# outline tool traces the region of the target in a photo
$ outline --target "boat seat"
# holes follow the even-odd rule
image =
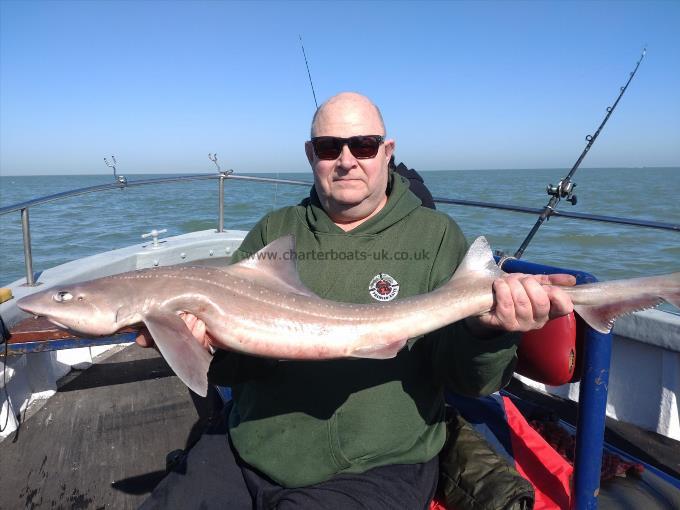
[[[84,347],[88,347],[133,342],[138,334],[138,329],[131,327],[123,328],[114,335],[102,337],[79,337],[68,331],[59,328],[43,317],[35,318],[29,317],[13,325],[10,329],[7,344],[2,348],[10,355],[18,355],[39,352]]]

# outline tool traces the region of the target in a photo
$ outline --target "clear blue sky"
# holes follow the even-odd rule
[[[217,151],[223,166],[242,172],[307,171],[303,148],[314,106],[297,34],[303,37],[318,99],[322,100],[343,89],[366,93],[382,108],[389,135],[397,140],[397,158],[420,170],[571,167],[584,146],[584,137],[596,129],[646,44],[649,50],[637,76],[583,166],[680,166],[680,2],[303,2],[16,2],[0,1],[0,170],[1,174],[106,173],[102,157],[116,154],[121,173],[213,171],[206,154]]]

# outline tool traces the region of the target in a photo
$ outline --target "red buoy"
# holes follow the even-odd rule
[[[541,383],[556,386],[579,380],[580,374],[576,369],[581,346],[577,346],[577,337],[582,336],[576,332],[582,328],[577,328],[577,321],[573,312],[568,315],[552,319],[541,329],[523,333],[518,350],[518,361],[516,372]]]

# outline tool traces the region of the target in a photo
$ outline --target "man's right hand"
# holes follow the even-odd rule
[[[212,339],[206,330],[205,323],[194,315],[189,313],[183,313],[179,315],[198,342],[208,351],[212,340]],[[137,344],[144,348],[155,347],[155,344],[147,328],[143,328],[135,340]]]

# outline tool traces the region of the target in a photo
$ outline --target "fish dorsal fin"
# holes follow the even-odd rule
[[[469,248],[465,256],[452,277],[452,280],[468,276],[473,273],[497,277],[501,277],[504,273],[496,264],[489,244],[485,237],[479,236],[472,244]]]
[[[309,296],[315,296],[312,292],[304,286],[299,277],[295,261],[296,256],[294,235],[287,235],[273,241],[251,256],[227,268],[226,271],[235,276],[247,279],[272,290]]]

